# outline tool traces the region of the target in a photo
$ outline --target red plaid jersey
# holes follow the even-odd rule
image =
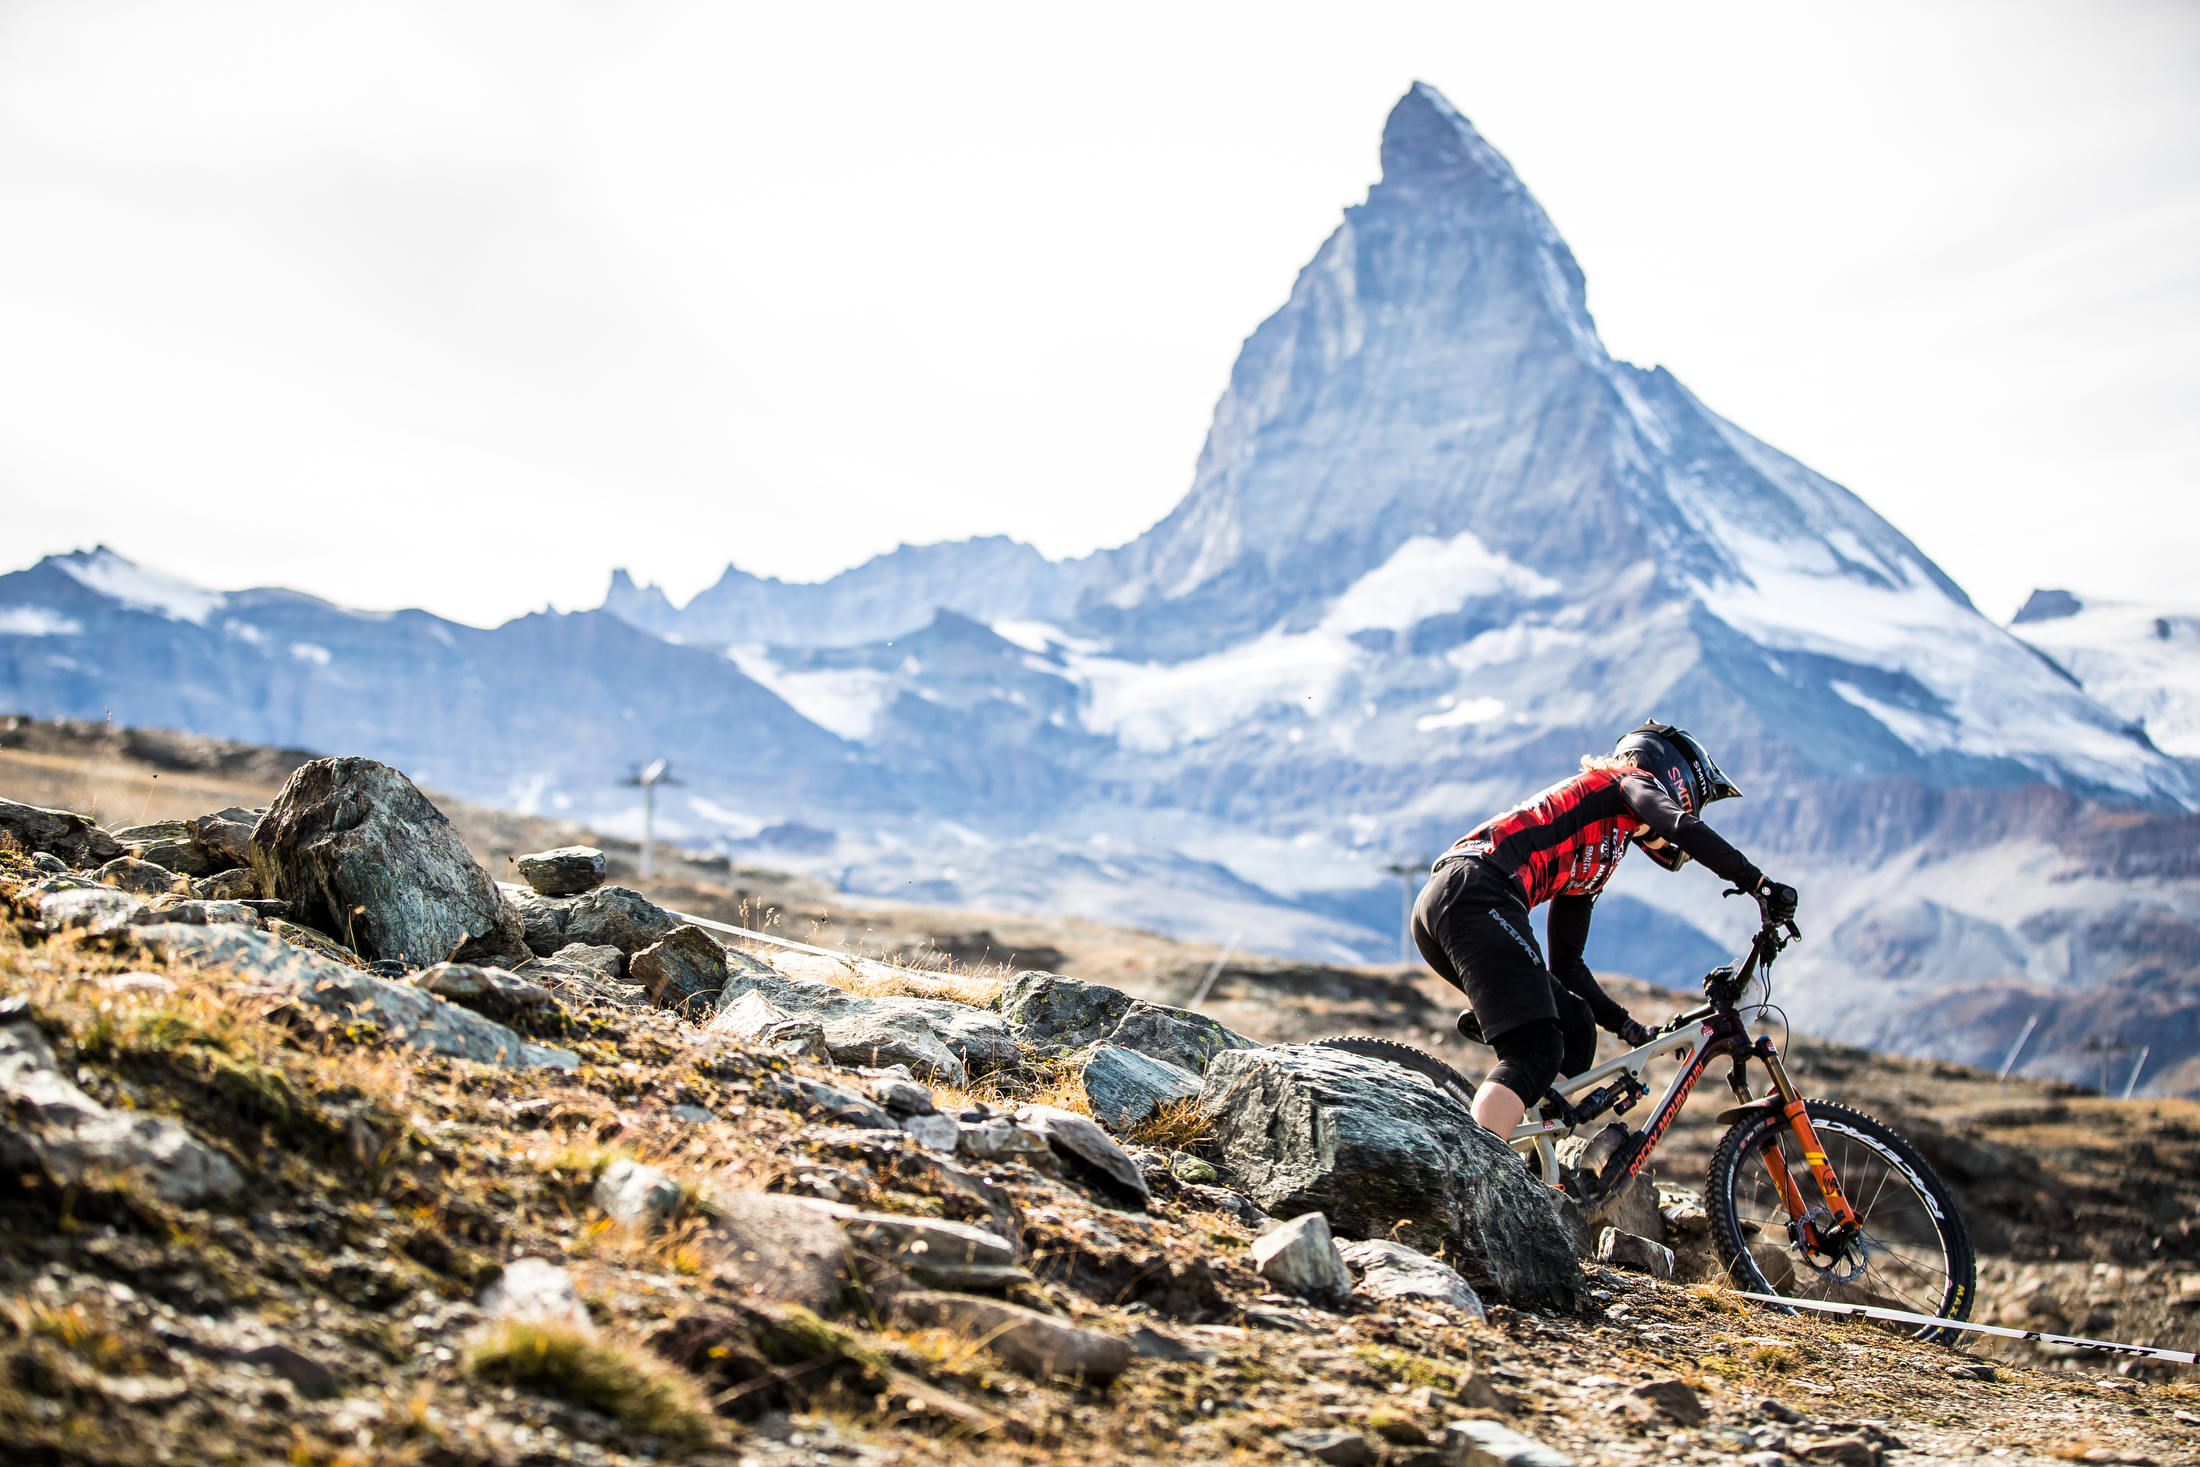
[[[1518,883],[1530,908],[1559,896],[1593,896],[1601,890],[1626,852],[1629,838],[1646,824],[1631,813],[1622,780],[1655,781],[1646,771],[1597,769],[1585,772],[1545,790],[1528,801],[1482,823],[1454,844],[1446,855],[1475,855]]]

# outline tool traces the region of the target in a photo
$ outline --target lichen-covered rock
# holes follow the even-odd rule
[[[87,818],[74,813],[0,800],[0,829],[29,851],[49,853],[74,867],[96,866],[123,854],[122,844]]]
[[[1227,1051],[1257,1049],[1259,1044],[1212,1019],[1194,1012],[1141,1001],[1134,1003],[1108,1037],[1111,1044],[1141,1053],[1197,1075],[1204,1073],[1214,1056]]]
[[[369,960],[394,959],[415,967],[441,961],[520,960],[526,956],[518,913],[472,856],[449,822],[402,773],[370,759],[313,759],[295,771],[251,835],[251,861],[269,895],[292,903],[297,919],[340,939]]]
[[[552,1006],[556,1000],[548,990],[516,974],[501,969],[463,964],[437,964],[413,974],[407,980],[412,986],[501,1022]]]
[[[1078,1048],[1109,1036],[1138,1000],[1115,989],[1046,972],[1026,971],[1015,974],[996,1002],[996,1008],[1015,1038],[1046,1053]]]
[[[1463,1107],[1422,1079],[1392,1064],[1317,1046],[1285,1046],[1217,1055],[1207,1071],[1200,1103],[1217,1119],[1210,1145],[1225,1174],[1267,1211],[1284,1217],[1320,1210],[1344,1237],[1393,1237],[1419,1249],[1458,1258],[1471,1279],[1488,1282],[1504,1300],[1525,1307],[1572,1307],[1582,1286],[1572,1240],[1545,1187],[1527,1174],[1510,1148],[1474,1121]]]
[[[530,958],[513,971],[514,976],[572,1000],[605,1002],[624,1008],[644,1008],[650,1005],[644,988],[606,977],[600,968],[555,958]]]
[[[592,847],[568,846],[515,857],[515,865],[522,879],[539,895],[566,896],[586,892],[604,883],[607,867],[604,852]]]
[[[138,897],[110,887],[80,884],[69,878],[58,878],[33,888],[39,920],[49,932],[78,931],[95,936],[109,935],[127,927],[149,911],[145,902]]]
[[[1040,1378],[1061,1377],[1103,1384],[1124,1372],[1133,1356],[1129,1340],[1084,1329],[1049,1315],[1003,1302],[944,1292],[912,1291],[896,1298],[895,1310],[915,1325],[949,1328],[983,1343],[983,1347],[1016,1368]]]
[[[1014,1117],[1019,1125],[1043,1137],[1056,1154],[1124,1200],[1142,1203],[1151,1195],[1145,1177],[1130,1157],[1092,1118],[1054,1107],[1034,1104],[1022,1107]]]
[[[591,945],[579,943],[569,943],[549,955],[555,960],[590,967],[607,979],[624,981],[627,971],[625,954],[615,947],[608,945]]]
[[[835,1064],[876,1068],[905,1064],[913,1074],[959,1087],[970,1083],[965,1064],[930,1026],[916,1016],[875,1011],[869,1008],[849,1008],[824,1019],[821,1025],[823,1041]]]
[[[147,898],[172,894],[190,894],[190,884],[187,880],[168,868],[125,855],[106,863],[93,873],[93,878],[99,882],[138,897]]]
[[[1319,1303],[1334,1304],[1352,1291],[1353,1283],[1325,1217],[1319,1212],[1303,1213],[1253,1240],[1248,1257],[1260,1274],[1283,1291]]]
[[[737,1293],[752,1302],[796,1304],[823,1315],[835,1312],[849,1283],[848,1246],[835,1215],[852,1211],[828,1204],[763,1193],[737,1192],[712,1195],[713,1215],[708,1238],[718,1244],[722,1259],[715,1277],[730,1282]]]
[[[63,1076],[51,1045],[17,1002],[0,1016],[0,1054],[0,1099],[6,1100],[13,1119],[0,1121],[0,1162],[13,1172],[42,1170],[58,1184],[73,1185],[95,1171],[112,1175],[143,1173],[161,1199],[183,1206],[235,1196],[244,1180],[229,1158],[198,1141],[176,1120],[137,1112],[110,1112]]]
[[[250,866],[250,847],[253,829],[266,811],[241,807],[229,807],[220,811],[198,817],[188,824],[188,837],[212,871]]]
[[[1161,1105],[1198,1096],[1202,1083],[1196,1074],[1172,1064],[1114,1044],[1096,1046],[1082,1068],[1082,1080],[1095,1116],[1119,1134],[1147,1120]]]
[[[242,902],[189,899],[162,903],[149,910],[147,920],[195,925],[234,924],[254,929],[262,925],[260,916]]]
[[[592,1200],[608,1216],[618,1222],[630,1225],[661,1220],[671,1215],[680,1204],[680,1186],[663,1170],[637,1162],[631,1158],[619,1158],[611,1163],[597,1180],[592,1192]]]
[[[1338,1245],[1339,1254],[1349,1266],[1363,1274],[1353,1292],[1377,1299],[1415,1299],[1444,1304],[1479,1319],[1487,1313],[1478,1295],[1457,1271],[1436,1259],[1391,1240],[1349,1241]]]
[[[613,946],[630,957],[640,950],[663,939],[682,923],[629,887],[601,886],[576,897],[560,899],[567,902],[562,930],[565,942],[593,946]]]
[[[644,988],[656,1006],[681,1011],[710,1009],[725,986],[729,968],[726,950],[702,928],[692,925],[680,925],[652,944],[632,954],[627,967],[630,979]]]
[[[240,901],[261,896],[258,875],[248,865],[217,872],[192,883],[193,895],[201,899],[216,901]]]
[[[157,956],[209,970],[227,970],[253,982],[261,991],[276,992],[347,1024],[361,1022],[376,1026],[386,1041],[453,1057],[512,1068],[578,1067],[578,1056],[570,1051],[527,1042],[507,1027],[408,984],[378,978],[285,942],[273,934],[236,927],[153,924],[130,928],[134,941]]]
[[[729,1014],[753,993],[784,1019],[807,1019],[820,1025],[826,1047],[836,1063],[880,1068],[903,1063],[923,1078],[959,1085],[968,1084],[969,1069],[1014,1062],[1021,1054],[1003,1019],[989,1011],[946,1001],[897,997],[863,998],[816,979],[788,975],[742,952],[729,953],[729,972],[711,1028],[723,1033]],[[739,1020],[752,1037],[758,1030],[749,1018]]]

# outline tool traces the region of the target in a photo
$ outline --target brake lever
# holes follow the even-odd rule
[[[1788,935],[1788,940],[1799,942],[1803,936],[1794,920],[1790,918],[1783,923],[1769,922],[1765,923],[1762,930],[1775,933],[1784,925]],[[1754,898],[1756,894],[1737,885],[1722,893],[1722,897],[1745,896]]]

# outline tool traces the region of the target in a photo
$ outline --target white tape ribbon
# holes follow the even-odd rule
[[[1980,1333],[2006,1338],[2069,1345],[2112,1354],[2190,1364],[2200,1363],[2195,1353],[2088,1339],[1954,1320],[1884,1308],[1800,1299],[1782,1296],[1742,1292],[1738,1296],[1752,1301],[1819,1312]]]

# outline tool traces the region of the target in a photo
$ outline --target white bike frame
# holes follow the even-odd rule
[[[1559,1077],[1551,1087],[1570,1100],[1616,1078],[1625,1071],[1648,1091],[1651,1087],[1645,1073],[1651,1061],[1668,1055],[1685,1062],[1700,1045],[1717,1036],[1710,1024],[1689,1024],[1573,1077]],[[1544,1180],[1555,1183],[1560,1175],[1555,1143],[1577,1129],[1562,1119],[1545,1120],[1531,1108],[1529,1116],[1510,1134],[1510,1144],[1525,1155],[1534,1157]],[[1654,1117],[1676,1109],[1685,1096],[1684,1084],[1692,1088],[1701,1068],[1682,1063],[1652,1113]],[[1610,1111],[1591,1121],[1598,1125],[1614,1117]]]

